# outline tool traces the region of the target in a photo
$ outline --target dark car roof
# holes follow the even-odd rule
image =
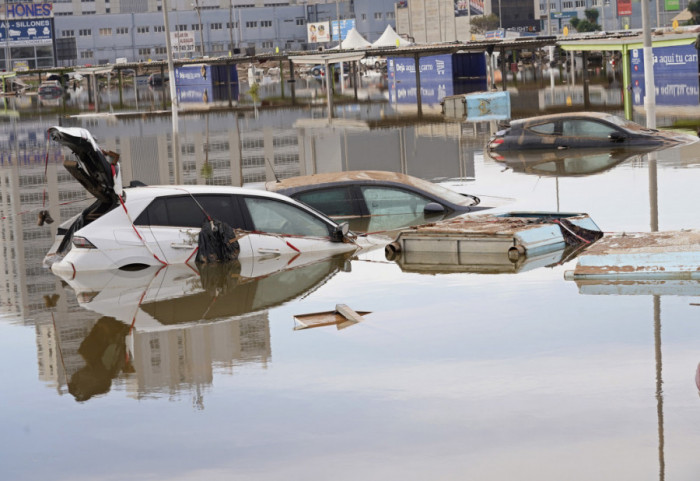
[[[510,122],[511,127],[527,125],[537,123],[537,124],[555,121],[563,119],[578,118],[602,120],[609,120],[613,116],[610,114],[598,112],[576,112],[574,113],[563,113],[551,114],[514,120]]]
[[[412,190],[421,191],[456,205],[464,205],[468,198],[476,205],[475,197],[466,196],[435,183],[397,172],[383,171],[362,170],[360,171],[353,171],[313,174],[313,175],[293,177],[276,182],[268,182],[265,186],[268,191],[278,192],[290,196],[299,192],[346,184],[380,184],[389,185],[393,184],[405,186]]]

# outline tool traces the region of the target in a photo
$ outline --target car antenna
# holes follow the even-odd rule
[[[267,156],[265,158],[269,165],[275,178],[276,182],[276,183],[280,183],[280,180],[277,175],[274,169],[274,167]]]

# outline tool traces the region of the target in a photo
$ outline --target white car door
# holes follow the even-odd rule
[[[208,215],[215,219],[220,220],[234,226],[239,224],[235,217],[238,208],[234,197],[229,195],[201,195],[193,196],[185,194],[176,196],[165,196],[155,199],[144,212],[143,218],[139,218],[140,222],[150,225],[151,232],[163,253],[164,261],[170,264],[181,264],[189,261],[193,262],[198,246],[198,237],[202,225],[206,220]],[[251,256],[250,240],[244,235],[239,241],[241,257]]]

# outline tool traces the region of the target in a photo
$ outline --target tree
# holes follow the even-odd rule
[[[577,17],[572,17],[569,21],[569,23],[577,32],[581,33],[599,31],[601,30],[601,26],[594,22],[589,19],[582,20]],[[597,10],[595,16],[597,19]],[[585,12],[588,13],[588,11]]]
[[[691,0],[688,4],[687,8],[690,13],[691,13],[693,18],[692,21],[693,24],[699,24],[700,22],[700,0],[693,1]]]
[[[498,16],[494,14],[485,15],[472,17],[471,24],[471,33],[478,34],[484,34],[485,32],[497,29],[500,25],[500,21]]]
[[[599,11],[596,9],[590,8],[592,9],[586,9],[584,12],[586,18],[589,22],[593,24],[597,24],[597,22],[599,15]]]

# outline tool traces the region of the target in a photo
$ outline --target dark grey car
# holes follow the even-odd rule
[[[558,150],[588,148],[617,148],[660,147],[695,141],[697,137],[680,133],[646,128],[638,124],[610,114],[591,112],[579,112],[548,115],[512,121],[509,127],[496,133],[489,142],[487,147],[488,153],[496,153],[508,151],[531,150],[539,149],[546,150]]]

